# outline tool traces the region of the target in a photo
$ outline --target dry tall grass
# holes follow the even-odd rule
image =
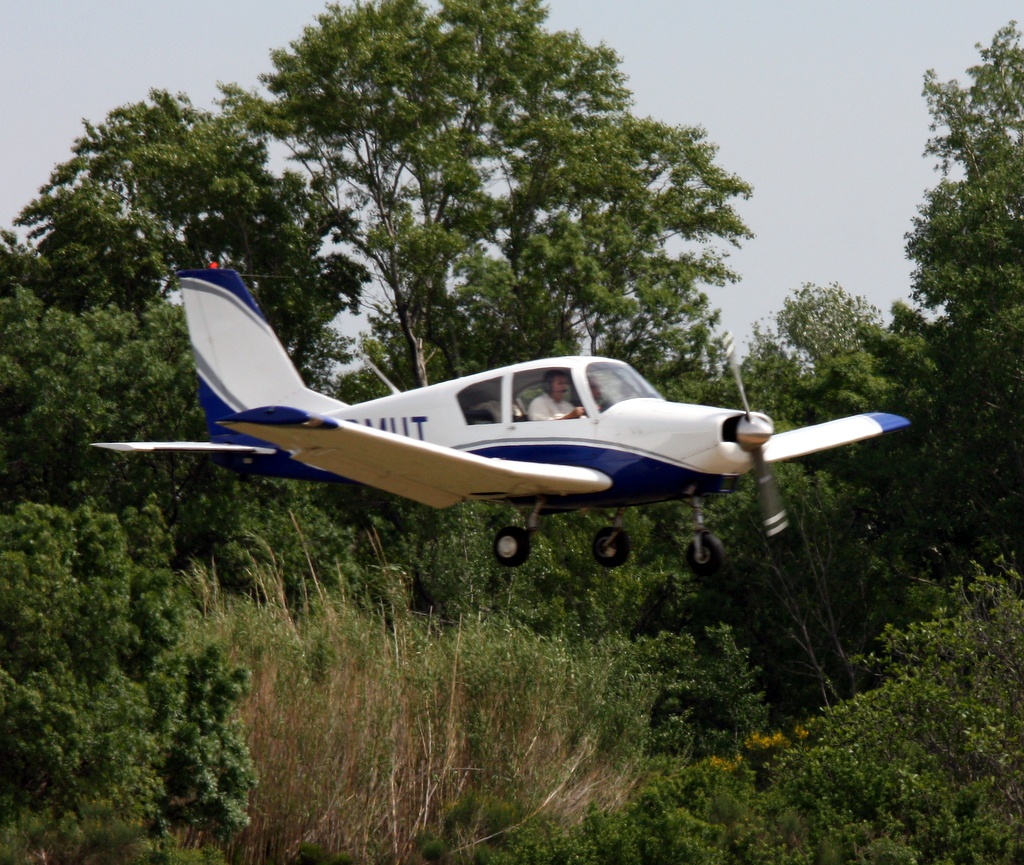
[[[241,710],[260,781],[250,800],[251,825],[236,839],[228,859],[243,863],[289,862],[303,842],[351,855],[356,862],[418,862],[425,839],[443,839],[449,850],[466,850],[541,812],[571,822],[592,804],[609,808],[622,803],[634,783],[649,697],[614,646],[576,648],[511,627],[482,621],[443,626],[396,608],[368,614],[315,586],[300,615],[288,606],[278,576],[265,569],[255,582],[263,588],[261,601],[222,598],[210,573],[197,572],[208,635],[230,646],[235,660],[252,670],[252,688]]]

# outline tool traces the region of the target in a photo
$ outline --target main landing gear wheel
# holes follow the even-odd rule
[[[629,557],[631,550],[629,535],[625,530],[613,527],[606,527],[596,533],[593,544],[593,554],[597,562],[607,568],[612,568],[623,564]]]
[[[510,567],[518,566],[524,563],[530,555],[531,547],[530,534],[528,530],[515,526],[509,526],[500,530],[497,534],[493,546],[494,554],[498,562],[502,565]]]
[[[687,548],[686,555],[687,562],[697,576],[710,576],[718,572],[724,563],[724,549],[721,541],[714,535],[707,531],[700,531]]]

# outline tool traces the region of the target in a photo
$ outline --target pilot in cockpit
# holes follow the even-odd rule
[[[566,399],[570,390],[570,376],[563,370],[553,369],[546,372],[543,384],[544,392],[531,401],[527,410],[527,415],[530,421],[543,420],[570,419],[582,417],[586,414],[583,406],[575,406]]]

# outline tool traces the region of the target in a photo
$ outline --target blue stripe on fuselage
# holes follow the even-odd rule
[[[691,495],[701,496],[731,491],[733,477],[703,473],[663,462],[652,457],[611,448],[580,444],[534,444],[525,445],[495,445],[472,450],[477,456],[592,468],[609,476],[614,483],[610,489],[599,493],[548,497],[544,511],[575,510],[590,507],[608,508],[667,501]],[[274,454],[216,454],[213,460],[220,466],[241,473],[302,480],[348,484],[357,483],[341,476],[292,460],[286,451],[281,450]],[[241,443],[267,443],[243,435],[221,436],[217,440]]]
[[[497,445],[471,450],[476,455],[495,458],[591,468],[608,475],[613,481],[612,487],[604,492],[550,498],[547,503],[550,510],[570,510],[586,507],[613,507],[671,500],[688,495],[705,495],[729,491],[732,477],[703,473],[640,454],[606,447],[580,444],[521,444],[517,445]]]

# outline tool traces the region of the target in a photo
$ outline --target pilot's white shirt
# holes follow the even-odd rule
[[[532,421],[557,419],[573,411],[575,407],[572,403],[566,401],[556,402],[549,394],[543,393],[532,400],[529,405],[527,413],[528,419]]]

